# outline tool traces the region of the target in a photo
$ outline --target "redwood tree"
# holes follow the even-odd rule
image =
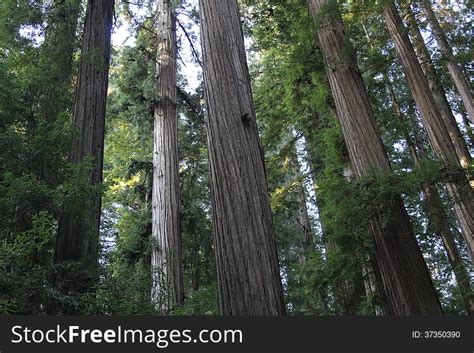
[[[425,15],[431,28],[439,48],[445,60],[450,75],[460,95],[468,115],[470,121],[474,124],[474,100],[468,79],[464,76],[462,71],[443,30],[442,29],[431,6],[431,2],[428,0],[421,0],[420,2]]]
[[[445,165],[456,168],[460,168],[461,164],[450,136],[444,120],[439,110],[435,99],[421,67],[402,21],[393,2],[386,2],[383,6],[383,14],[389,31],[394,43],[397,53],[402,65],[408,85],[418,108],[430,141],[430,145],[437,156]],[[474,221],[473,217],[474,207],[473,192],[466,178],[461,177],[459,181],[446,183],[448,192],[453,202],[456,215],[472,257],[474,253]]]
[[[77,81],[76,96],[74,114],[74,125],[77,130],[69,156],[70,163],[77,168],[76,173],[80,174],[81,178],[85,185],[78,185],[79,191],[73,191],[67,198],[64,205],[59,225],[55,255],[55,262],[61,262],[71,260],[80,260],[84,265],[84,276],[94,276],[93,271],[85,271],[89,266],[93,269],[97,266],[101,200],[100,185],[102,178],[104,139],[105,113],[108,84],[108,76],[110,60],[112,23],[114,10],[114,0],[89,0],[84,27],[82,48]],[[86,286],[86,282],[71,284],[77,287]]]
[[[312,14],[316,17],[319,25],[317,33],[321,50],[325,58],[326,70],[338,117],[340,121],[354,172],[358,178],[370,172],[385,174],[390,172],[390,167],[364,84],[353,53],[349,50],[344,31],[342,19],[336,1],[318,0],[310,0],[309,3]],[[374,214],[370,219],[375,249],[375,256],[381,275],[388,301],[392,307],[390,311],[397,315],[428,315],[441,313],[441,308],[426,265],[418,245],[408,216],[400,197],[394,197],[385,204],[383,212],[388,216],[385,222],[379,214]]]
[[[200,0],[202,44],[204,59],[204,80],[207,105],[207,125],[211,186],[213,203],[214,246],[216,255],[220,310],[225,315],[281,315],[285,313],[278,263],[272,219],[267,187],[264,162],[260,145],[250,85],[250,80],[238,8],[236,0],[222,1]]]
[[[177,118],[176,97],[177,92],[176,79],[176,59],[177,55],[176,38],[176,19],[175,6],[171,0],[159,0],[157,10],[157,80],[158,97],[154,112],[154,134],[152,212],[152,270],[153,276],[152,299],[162,312],[169,312],[176,305],[184,304],[184,297],[181,246],[180,221],[180,202],[178,168]]]
[[[460,131],[447,99],[444,89],[440,81],[438,73],[431,58],[431,56],[426,46],[421,32],[410,4],[405,4],[404,9],[410,32],[413,36],[413,45],[419,58],[425,75],[440,113],[444,121],[447,130],[453,144],[459,160],[463,167],[467,167],[472,163],[472,159],[464,139]]]
[[[463,299],[464,305],[469,315],[474,315],[474,294],[471,289],[470,279],[458,250],[455,240],[455,237],[448,220],[449,219],[441,198],[435,185],[428,183],[423,183],[421,190],[424,194],[426,207],[430,218],[435,225],[437,233],[442,239],[446,254],[450,263]],[[424,152],[421,146],[417,145],[419,138],[412,140],[405,123],[405,118],[402,112],[400,104],[395,94],[392,84],[387,76],[385,79],[388,89],[394,113],[400,122],[400,126],[415,168],[420,168],[421,165],[418,151]]]

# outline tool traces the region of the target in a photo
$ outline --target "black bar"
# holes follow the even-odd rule
[[[0,321],[0,353],[29,352],[67,353],[122,352],[136,353],[141,352],[204,352],[208,353],[247,352],[329,353],[333,352],[396,353],[472,353],[474,349],[474,320],[470,317],[449,316],[437,317],[399,317],[395,318],[379,317],[191,317],[162,317],[50,316],[37,317],[29,316],[1,316]],[[86,343],[80,343],[76,336],[74,343],[11,343],[19,338],[20,331],[24,341],[24,328],[31,330],[56,330],[49,335],[50,340],[57,339],[56,331],[68,330],[70,326],[77,326],[81,329],[89,329],[114,330],[118,335],[119,327],[123,330],[140,329],[145,337],[147,330],[160,331],[162,337],[160,345],[169,344],[164,348],[158,348],[155,343],[92,343],[86,333]],[[242,330],[242,343],[195,343],[201,330],[209,330],[203,333],[204,340],[209,340],[209,333],[215,329],[220,331],[213,336],[214,341],[223,336],[223,330]],[[170,341],[170,330],[181,330],[174,333],[173,340],[192,341],[188,343],[174,343]],[[42,332],[36,332],[35,340],[40,340]],[[182,330],[191,330],[186,338]],[[16,326],[22,326],[14,331],[18,334],[13,334],[12,328]],[[149,339],[155,336],[149,331]],[[131,340],[130,332],[127,337]]]

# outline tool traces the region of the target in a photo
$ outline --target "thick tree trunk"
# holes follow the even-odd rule
[[[432,8],[429,0],[421,0],[421,6],[431,28],[439,48],[446,61],[446,64],[450,75],[461,97],[468,115],[469,120],[474,124],[474,108],[473,95],[470,88],[468,80],[464,76],[456,58],[440,25]]]
[[[424,182],[422,189],[426,199],[426,204],[430,217],[433,221],[437,231],[443,241],[446,253],[453,270],[466,309],[469,315],[474,315],[474,294],[471,289],[470,279],[457,248],[455,242],[455,238],[448,221],[448,217],[445,211],[443,203],[435,186]],[[414,163],[415,168],[420,168],[420,161],[418,155],[417,149],[408,132],[405,127],[404,120],[400,105],[389,80],[386,78],[394,112],[399,120],[403,134],[407,144]],[[418,145],[418,150],[421,148]]]
[[[204,59],[204,81],[208,111],[207,126],[211,184],[213,204],[214,245],[216,254],[220,310],[225,315],[281,315],[285,313],[270,205],[268,195],[263,156],[260,145],[250,85],[250,81],[238,8],[236,0],[222,1],[200,0],[203,51]]]
[[[371,171],[376,171],[382,174],[390,173],[390,167],[372,111],[367,93],[357,66],[354,55],[348,51],[342,20],[335,1],[317,0],[309,0],[311,12],[317,17],[319,24],[318,36],[321,49],[324,54],[329,82],[355,174],[358,178]],[[398,197],[387,201],[385,212],[389,217],[385,223],[378,214],[371,219],[376,259],[380,271],[387,297],[395,315],[429,315],[441,313],[441,308],[426,265],[418,245],[409,219],[401,199]]]
[[[419,110],[433,150],[443,163],[449,166],[460,167],[459,160],[454,147],[427,81],[424,75],[408,36],[393,1],[385,4],[383,10],[386,23],[395,45],[396,50],[403,67],[407,81],[414,99]],[[472,194],[472,190],[467,180],[463,179],[455,183],[447,183],[446,187],[453,202],[455,212],[472,257],[474,253],[474,222],[473,217],[474,207]]]
[[[110,57],[110,46],[114,5],[114,0],[90,0],[88,6],[86,15],[81,56],[79,68],[74,115],[74,123],[78,130],[77,136],[74,140],[68,160],[74,165],[91,163],[89,167],[83,166],[80,171],[87,186],[77,186],[89,188],[86,193],[69,197],[65,202],[59,225],[55,257],[56,263],[71,260],[81,260],[84,264],[84,274],[87,267],[95,268],[97,264],[101,201],[100,184],[102,180],[105,115]]]
[[[177,94],[176,77],[177,66],[176,27],[175,9],[171,0],[159,0],[157,6],[157,22],[158,44],[157,57],[157,76],[158,100],[155,106],[154,119],[154,146],[153,163],[154,167],[153,180],[152,213],[153,244],[152,255],[152,268],[153,276],[152,299],[163,313],[169,313],[174,306],[184,304],[184,291],[182,267],[180,220],[180,204],[178,167],[177,116],[176,98]]]
[[[448,102],[445,92],[440,81],[429,52],[425,44],[424,39],[411,9],[410,4],[406,4],[404,7],[405,14],[413,37],[413,43],[422,64],[422,68],[434,97],[438,109],[443,119],[447,130],[455,149],[462,167],[467,167],[471,165],[472,161],[471,156],[465,142]]]

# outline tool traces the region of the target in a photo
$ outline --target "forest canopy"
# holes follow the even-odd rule
[[[474,234],[473,161],[474,141],[472,1],[235,0],[0,0],[0,314],[201,315],[472,315],[474,311],[473,275]]]

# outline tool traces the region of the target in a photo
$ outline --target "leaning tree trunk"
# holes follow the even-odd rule
[[[108,81],[112,24],[114,8],[114,0],[89,0],[84,27],[83,42],[77,82],[76,99],[74,113],[74,123],[77,129],[77,136],[75,136],[69,156],[70,163],[77,168],[76,173],[81,175],[81,185],[76,185],[80,191],[69,195],[65,202],[59,224],[55,257],[56,263],[71,260],[78,260],[82,262],[81,271],[86,277],[82,283],[78,281],[72,285],[87,289],[90,281],[96,278],[95,268],[97,267],[101,202],[100,186],[102,179],[105,115]]]
[[[152,299],[162,312],[167,313],[176,305],[181,305],[184,301],[184,291],[182,265],[180,222],[180,203],[178,166],[177,117],[176,98],[177,94],[176,77],[177,66],[176,27],[176,15],[172,0],[159,0],[157,7],[157,31],[158,35],[157,60],[157,79],[158,99],[155,106],[154,119],[153,189],[152,204],[152,230],[153,234],[152,265],[153,280]]]
[[[456,58],[440,25],[432,8],[429,0],[421,0],[421,6],[431,28],[442,55],[446,61],[446,64],[450,75],[460,95],[468,115],[469,120],[474,124],[474,106],[473,95],[470,88],[468,80],[464,76]]]
[[[431,185],[424,185],[423,189],[426,199],[426,203],[429,214],[435,224],[437,232],[442,239],[446,254],[453,270],[462,299],[468,315],[474,315],[474,292],[472,291],[470,278],[459,252],[456,244],[454,235],[451,230],[448,220],[448,217],[444,210],[444,205],[435,186]]]
[[[420,113],[432,147],[435,153],[440,159],[444,163],[448,166],[456,167],[461,167],[460,163],[453,144],[447,130],[441,114],[437,108],[437,104],[422,70],[408,36],[395,6],[393,2],[387,2],[382,9],[388,29],[392,37],[397,53],[402,64],[409,87]],[[474,207],[471,187],[466,178],[461,178],[459,181],[447,183],[447,189],[449,194],[453,201],[454,209],[464,236],[472,257],[474,253],[474,222],[473,217]]]
[[[422,63],[422,67],[436,103],[454,147],[459,159],[461,166],[466,168],[471,165],[472,161],[470,153],[450,107],[446,96],[435,67],[425,43],[421,32],[412,10],[410,4],[406,4],[404,7],[405,14],[412,34],[414,47]]]
[[[474,147],[474,134],[470,123],[467,117],[467,113],[465,112],[464,107],[461,106],[459,112],[459,113],[461,116],[462,121],[466,130],[466,134],[468,138],[468,142],[470,147]]]
[[[208,110],[207,126],[211,185],[213,204],[214,245],[216,254],[220,310],[225,315],[281,315],[285,313],[271,212],[268,194],[263,156],[260,145],[250,85],[250,81],[238,8],[236,0],[222,1],[200,0],[205,91]]]
[[[445,211],[443,203],[435,186],[428,183],[423,183],[422,190],[425,196],[425,203],[428,210],[429,217],[433,220],[437,232],[441,238],[449,261],[453,270],[467,313],[470,315],[474,315],[474,294],[471,288],[470,279],[455,243],[455,238],[448,221],[448,216]],[[387,76],[385,80],[387,84],[392,105],[393,110],[399,121],[401,129],[411,155],[415,168],[419,169],[421,165],[417,150],[421,150],[421,146],[416,146],[409,134],[407,130],[401,108],[391,83]]]
[[[335,1],[319,0],[309,0],[310,8],[320,24],[318,31],[319,43],[325,58],[329,82],[336,106],[337,114],[340,120],[355,175],[359,178],[372,170],[382,174],[390,173],[390,167],[374,117],[366,90],[353,53],[348,52],[342,19]],[[440,314],[441,308],[426,265],[418,245],[409,219],[400,196],[387,201],[383,214],[388,215],[385,221],[377,213],[371,218],[372,232],[375,248],[375,255],[387,297],[395,315]]]

